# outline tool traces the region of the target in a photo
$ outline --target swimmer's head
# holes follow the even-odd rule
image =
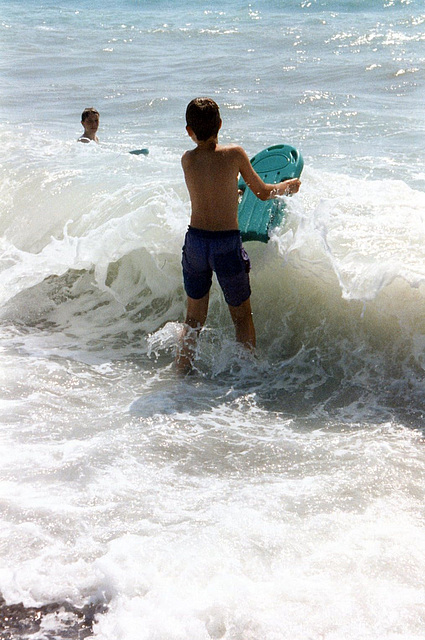
[[[97,115],[97,119],[99,122],[99,113],[95,108],[91,107],[87,108],[86,107],[82,113],[81,120],[82,123],[88,118],[92,115],[96,117]]]

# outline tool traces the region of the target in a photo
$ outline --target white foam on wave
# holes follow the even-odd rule
[[[311,264],[311,278],[325,276],[326,266],[337,277],[343,299],[367,301],[376,298],[380,291],[397,277],[403,278],[414,287],[424,280],[424,272],[421,248],[424,240],[424,222],[425,194],[412,189],[402,181],[374,181],[312,171],[307,169],[302,180],[308,191],[302,198],[303,206],[291,206],[291,215],[285,228],[277,232],[275,240],[279,246],[279,251],[290,261],[290,255],[296,251],[299,263]]]
[[[66,165],[82,164],[80,172],[69,171],[70,197],[67,207],[72,207],[72,194],[79,189],[84,195],[84,208],[71,211],[75,216],[46,241],[46,230],[41,223],[38,237],[36,223],[24,212],[31,227],[32,243],[42,245],[38,252],[16,247],[10,239],[17,232],[13,225],[5,228],[0,286],[3,301],[2,318],[44,321],[75,337],[57,344],[70,346],[65,352],[113,348],[118,357],[137,350],[151,356],[173,352],[178,339],[169,329],[184,319],[184,297],[180,261],[182,241],[189,217],[189,202],[177,158],[153,153],[141,160],[128,154],[112,159],[116,147],[87,149],[75,143],[60,160],[62,170],[51,173],[48,184],[61,187]],[[424,195],[400,181],[374,181],[305,168],[300,194],[286,200],[287,218],[284,225],[272,233],[269,244],[246,243],[251,259],[252,303],[260,350],[271,360],[289,358],[316,350],[323,355],[335,346],[341,353],[331,359],[343,362],[347,343],[353,353],[368,352],[372,340],[381,349],[386,339],[404,352],[394,357],[408,359],[404,343],[412,341],[410,352],[418,363],[422,363],[422,324],[424,272],[422,254]],[[200,370],[222,374],[233,369],[234,342],[227,350],[226,341],[233,340],[233,328],[219,288],[214,281],[207,327],[201,346]],[[40,175],[42,163],[53,170],[59,160],[56,148],[33,152],[34,175]],[[170,170],[170,189],[163,188],[162,173]],[[44,202],[47,186],[40,191],[40,203]],[[140,181],[140,172],[147,172],[148,179]],[[90,176],[85,175],[96,157]]]

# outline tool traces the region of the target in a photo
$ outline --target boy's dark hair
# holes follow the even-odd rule
[[[95,114],[99,116],[99,112],[94,108],[92,107],[88,107],[90,108],[85,108],[82,114],[81,118],[82,122],[90,115],[93,114]]]
[[[205,141],[211,137],[217,135],[220,127],[221,121],[219,108],[215,101],[209,98],[204,98],[196,98],[189,103],[186,110],[186,124],[191,127],[198,140]]]

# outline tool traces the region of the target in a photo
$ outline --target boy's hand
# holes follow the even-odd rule
[[[298,192],[301,185],[301,181],[297,178],[287,180],[283,182],[284,189],[285,193],[285,195],[290,195],[294,194]]]

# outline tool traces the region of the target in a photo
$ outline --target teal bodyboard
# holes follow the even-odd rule
[[[129,152],[130,154],[139,155],[147,155],[149,154],[149,150],[146,148],[141,148],[143,149],[138,149],[130,151]]]
[[[268,243],[270,230],[282,224],[285,212],[285,204],[280,200],[276,199],[261,201],[247,186],[241,177],[237,186],[243,193],[238,209],[238,221],[243,241],[253,240]],[[265,183],[274,184],[287,179],[300,177],[304,164],[301,154],[293,146],[282,144],[269,147],[255,155],[251,160],[252,166]]]

